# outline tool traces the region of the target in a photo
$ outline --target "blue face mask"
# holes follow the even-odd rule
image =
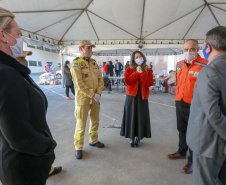
[[[210,54],[210,52],[208,53],[206,53],[206,51],[208,47],[208,44],[203,50],[203,54],[206,61],[208,61],[208,58]]]

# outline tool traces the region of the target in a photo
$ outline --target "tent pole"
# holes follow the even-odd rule
[[[64,62],[63,58],[64,56],[62,52],[61,57],[61,65],[62,77],[62,81],[61,79],[62,83],[62,87],[64,88],[64,70],[63,72],[64,68],[63,69],[64,64],[63,66]]]

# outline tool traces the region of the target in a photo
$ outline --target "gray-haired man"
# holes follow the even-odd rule
[[[193,151],[193,180],[195,185],[226,185],[226,147],[225,143],[226,137],[226,71],[225,73],[226,65],[226,27],[220,26],[214,28],[208,32],[207,31],[203,52],[205,59],[209,61],[209,64],[200,71],[193,94],[193,97],[191,105],[189,121],[187,133],[187,142],[189,146]]]

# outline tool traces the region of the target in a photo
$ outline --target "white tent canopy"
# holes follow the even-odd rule
[[[226,0],[132,0],[47,0],[34,0],[30,1],[26,0],[1,0],[0,6],[10,10],[16,15],[16,21],[21,29],[22,35],[35,39],[48,42],[54,44],[62,44],[68,46],[67,51],[72,53],[77,52],[77,46],[80,40],[90,40],[97,45],[94,53],[102,55],[119,53],[124,54],[131,54],[132,50],[137,50],[139,44],[143,51],[152,54],[171,54],[180,53],[185,39],[198,39],[201,44],[207,31],[214,27],[219,25],[226,26]]]

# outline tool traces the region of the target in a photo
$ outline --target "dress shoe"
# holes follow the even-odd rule
[[[104,144],[98,141],[97,143],[93,144],[90,143],[89,145],[95,147],[99,148],[103,148],[104,146]]]
[[[55,175],[61,172],[62,171],[62,167],[60,166],[56,167],[54,167],[54,169],[52,173],[48,175],[50,176],[49,177],[53,175]]]
[[[130,147],[134,147],[135,144],[134,139],[130,139]]]
[[[140,139],[136,137],[135,141],[134,145],[135,143],[135,147],[139,147],[140,145]]]
[[[182,170],[183,172],[188,174],[192,173],[193,170],[193,166],[191,162],[187,162],[183,169]]]
[[[180,153],[176,152],[177,153],[169,154],[168,153],[168,158],[171,159],[185,159],[186,157],[186,155],[181,155]]]
[[[68,97],[67,96],[67,100],[74,100],[72,98]]]
[[[83,157],[83,155],[82,150],[77,150],[76,149],[75,154],[76,159],[82,159]]]

